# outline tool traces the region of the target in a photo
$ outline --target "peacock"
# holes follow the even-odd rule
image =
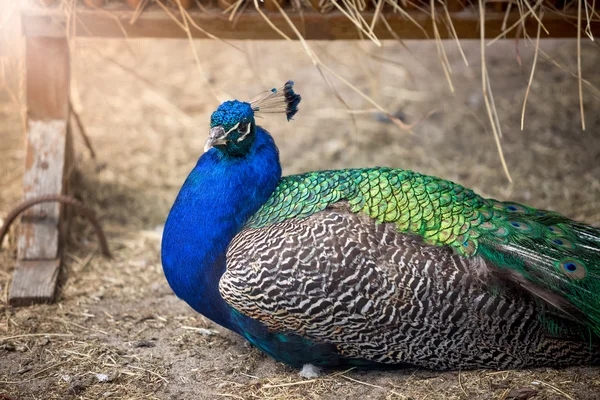
[[[488,368],[498,369],[600,364],[600,229],[568,219],[557,212],[539,210],[522,204],[486,199],[456,183],[403,169],[373,168],[318,171],[283,177],[278,149],[271,135],[256,123],[256,118],[267,113],[285,113],[288,121],[296,114],[301,99],[290,80],[281,88],[268,91],[247,102],[224,101],[211,116],[209,137],[204,152],[182,186],[165,223],[161,251],[164,274],[174,293],[210,320],[242,336],[263,352],[290,366],[420,367],[434,370]]]

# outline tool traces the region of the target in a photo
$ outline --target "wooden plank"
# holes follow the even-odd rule
[[[153,6],[144,11],[134,24],[129,24],[134,11],[118,3],[103,10],[78,9],[74,32],[78,36],[109,37],[123,38],[125,32],[128,37],[179,38],[187,37],[184,31],[167,15],[158,6]],[[264,20],[255,10],[249,8],[240,17],[235,26],[228,19],[228,15],[222,15],[222,10],[210,9],[207,13],[196,9],[189,10],[190,15],[199,26],[223,39],[245,39],[268,40],[281,38]],[[296,26],[305,28],[300,30],[306,33],[305,38],[312,40],[351,40],[359,38],[357,29],[349,19],[338,11],[323,14],[313,11],[305,11],[302,18],[299,13],[287,10],[288,15]],[[66,15],[57,8],[43,9],[33,7],[22,10],[22,25],[24,34],[28,36],[47,36],[60,37],[65,35]],[[479,39],[479,17],[477,8],[469,7],[463,10],[450,13],[453,23],[459,37]],[[552,37],[577,37],[576,15],[563,15],[547,10],[544,15],[544,25],[549,31]],[[404,16],[398,13],[384,12],[386,18],[392,28],[399,37],[405,39],[427,39],[422,31]],[[494,38],[502,32],[504,13],[487,9],[486,14],[486,26],[485,33],[487,38]],[[416,10],[409,10],[409,14],[420,24],[431,38],[433,37],[433,24],[430,16]],[[281,14],[264,10],[270,20],[280,29],[291,38],[297,38]],[[392,35],[380,21],[375,25],[375,34],[381,39],[393,39]],[[534,36],[537,29],[537,21],[529,17],[525,22],[525,27],[529,34]],[[438,21],[439,33],[444,40],[450,38],[450,33],[444,26],[443,22]],[[590,28],[594,36],[600,36],[600,22],[592,21]],[[519,13],[515,11],[510,14],[507,21],[507,27],[520,19]],[[367,22],[372,20],[374,10],[362,13]],[[207,38],[204,34],[194,29],[193,36],[197,38]],[[513,38],[518,31],[514,28],[506,37]]]
[[[68,44],[66,38],[26,38],[26,88],[28,112],[26,168],[23,180],[24,200],[50,194],[67,194],[72,148],[70,134],[68,127],[69,107],[69,63]],[[60,264],[61,240],[65,231],[65,215],[61,206],[55,203],[46,203],[32,207],[23,214],[17,239],[18,262],[13,279],[9,299],[10,304],[19,305],[51,301],[55,293]]]
[[[64,176],[66,143],[67,139],[67,124],[65,120],[40,121],[29,119],[28,126],[26,168],[23,180],[23,198],[26,200],[43,195],[63,193],[62,189]],[[59,239],[59,221],[61,214],[61,206],[57,203],[45,203],[33,207],[24,213],[21,219],[20,231],[17,241],[17,253],[19,259],[53,259],[58,257]]]
[[[50,260],[38,260],[32,261],[18,260],[12,282],[9,300],[9,303],[14,306],[26,306],[39,303],[53,302],[55,298],[58,278],[60,271],[60,258]]]

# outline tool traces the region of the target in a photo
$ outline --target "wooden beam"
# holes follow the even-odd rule
[[[26,39],[26,75],[28,116],[26,162],[26,167],[23,182],[24,200],[50,194],[66,194],[68,189],[68,180],[72,156],[72,145],[68,127],[69,107],[69,60],[68,43],[66,38],[49,38],[38,37]],[[33,301],[51,301],[55,293],[60,264],[61,239],[65,230],[65,215],[60,205],[53,203],[46,203],[31,208],[22,215],[17,241],[18,260],[8,302],[16,305],[29,304]]]
[[[90,9],[77,8],[74,31],[76,36],[106,37],[123,38],[125,34],[129,37],[177,38],[185,38],[186,34],[166,13],[155,5],[146,9],[135,23],[130,23],[134,11],[118,3],[99,11]],[[207,31],[223,39],[252,39],[261,40],[282,39],[280,35],[272,29],[256,11],[250,8],[241,15],[234,26],[228,19],[228,15],[222,14],[222,10],[213,8],[205,12],[198,9],[188,10],[195,23]],[[302,15],[287,9],[288,16],[302,32],[306,32],[305,38],[311,40],[353,40],[359,38],[357,29],[349,19],[338,11],[323,14],[313,11],[307,11]],[[66,31],[66,17],[62,11],[57,8],[46,8],[33,7],[22,10],[22,25],[25,36],[44,36],[63,37]],[[468,7],[463,10],[451,13],[451,18],[459,38],[479,39],[479,16],[476,8]],[[552,37],[576,37],[577,32],[575,15],[562,15],[547,9],[544,15],[544,25],[549,31]],[[400,14],[386,11],[384,15],[395,33],[402,39],[426,39],[426,35],[409,20]],[[505,16],[503,11],[486,10],[486,38],[493,38],[501,34]],[[429,38],[433,38],[433,24],[430,16],[416,10],[408,10],[409,14],[427,33]],[[273,23],[293,40],[297,37],[279,12],[264,11]],[[381,39],[393,39],[392,35],[380,21],[375,26],[375,35]],[[537,20],[528,17],[523,25],[530,35],[534,36],[537,29]],[[449,30],[445,28],[443,22],[438,21],[439,33],[443,39],[451,39]],[[600,36],[600,22],[593,21],[590,26],[592,33],[596,36]],[[509,15],[506,26],[510,26],[521,17],[516,11]],[[372,21],[374,10],[361,13],[367,22]],[[199,31],[193,28],[193,36],[197,38],[207,38]],[[518,30],[514,28],[506,37],[513,38]]]

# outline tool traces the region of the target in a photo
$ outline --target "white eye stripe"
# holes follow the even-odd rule
[[[251,124],[249,123],[246,128],[246,132],[245,132],[238,138],[237,142],[239,142],[245,139],[245,138],[250,132]]]
[[[225,135],[226,136],[231,132],[239,127],[240,123],[238,121],[238,123],[234,125],[231,129],[226,132]]]

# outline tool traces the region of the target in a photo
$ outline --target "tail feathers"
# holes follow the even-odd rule
[[[572,221],[561,215],[546,211],[541,211],[510,203],[494,202],[492,208],[487,214],[490,218],[483,222],[479,250],[481,255],[498,268],[508,271],[505,275],[508,279],[519,285],[547,304],[551,305],[560,311],[563,317],[578,321],[586,325],[596,336],[600,337],[600,229]],[[503,212],[502,207],[511,212]]]
[[[579,238],[584,241],[588,241],[596,244],[596,246],[587,246],[588,249],[597,253],[600,253],[600,229],[577,223],[573,223],[573,230],[575,234]]]

